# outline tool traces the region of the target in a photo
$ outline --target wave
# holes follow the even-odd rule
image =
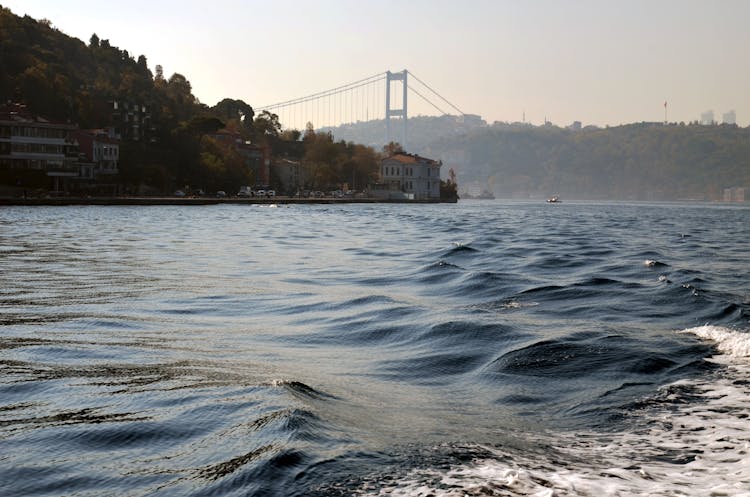
[[[374,475],[366,476],[353,488],[347,489],[348,494],[366,496],[374,495],[456,497],[468,495],[562,497],[715,495],[750,496],[750,467],[747,463],[750,435],[747,429],[747,420],[750,416],[750,333],[716,326],[705,325],[680,331],[713,342],[721,353],[713,358],[727,364],[721,374],[695,379],[685,379],[662,387],[650,402],[626,414],[621,431],[602,433],[588,431],[529,433],[529,442],[519,450],[511,444],[505,447],[473,444],[455,447],[439,461],[403,469],[388,481]],[[435,457],[444,452],[444,447],[433,447]]]
[[[681,331],[681,333],[689,333],[706,340],[713,342],[721,353],[732,358],[746,358],[750,357],[750,333],[717,326],[707,325],[686,329]]]

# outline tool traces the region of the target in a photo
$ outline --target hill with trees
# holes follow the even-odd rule
[[[234,191],[241,185],[252,185],[258,180],[234,148],[211,138],[217,130],[224,128],[239,136],[241,140],[268,151],[269,156],[310,161],[315,169],[315,188],[354,181],[362,188],[378,173],[377,155],[374,150],[341,141],[336,143],[330,133],[301,132],[293,129],[283,132],[277,116],[267,112],[255,115],[252,106],[238,99],[226,98],[211,107],[200,102],[193,94],[190,82],[183,74],[175,73],[166,78],[160,65],[151,73],[145,55],[135,56],[93,33],[87,44],[56,29],[50,21],[17,16],[0,5],[0,102],[22,103],[33,113],[53,120],[76,123],[83,129],[113,128],[123,137],[120,147],[120,181],[131,190],[141,185],[163,192],[185,185],[212,190]]]
[[[734,187],[750,188],[750,128],[741,128],[735,125],[701,125],[697,123],[640,123],[604,128],[589,126],[582,129],[561,128],[553,125],[537,126],[520,123],[496,123],[489,125],[471,115],[469,120],[453,116],[409,118],[408,150],[440,160],[458,173],[459,186],[474,182],[490,187],[496,196],[504,198],[541,198],[558,195],[565,198],[635,200],[720,200],[724,189]],[[356,137],[360,141],[377,145],[383,142],[385,133],[383,120],[370,123],[359,123],[332,129],[337,136]]]

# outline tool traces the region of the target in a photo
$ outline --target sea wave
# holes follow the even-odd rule
[[[721,371],[706,378],[685,379],[663,386],[651,400],[625,416],[623,429],[604,433],[589,431],[528,433],[541,452],[520,451],[510,447],[471,445],[453,448],[453,456],[443,461],[446,469],[436,469],[435,464],[408,470],[387,486],[368,480],[359,483],[353,494],[365,496],[411,496],[462,497],[467,495],[486,496],[589,496],[594,497],[726,495],[741,497],[750,496],[750,433],[747,429],[747,421],[750,417],[750,332],[707,325],[680,331],[714,342],[721,353],[713,358],[726,366]],[[462,456],[470,461],[461,462]]]

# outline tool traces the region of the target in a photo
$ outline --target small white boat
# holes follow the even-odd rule
[[[547,200],[548,203],[560,203],[561,201],[558,196],[554,196],[548,199]]]

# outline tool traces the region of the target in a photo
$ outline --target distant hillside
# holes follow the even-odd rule
[[[723,189],[737,186],[750,188],[750,129],[729,125],[714,126],[641,123],[602,129],[594,127],[574,130],[556,127],[498,123],[487,125],[477,118],[462,122],[453,116],[413,118],[409,120],[408,150],[442,161],[457,172],[459,185],[475,182],[488,186],[498,197],[537,198],[560,195],[564,198],[638,200],[721,199]],[[376,144],[384,142],[385,128],[383,120],[331,129],[336,137]]]
[[[473,115],[459,116],[446,115],[442,116],[421,116],[409,118],[408,123],[408,140],[407,147],[410,152],[422,154],[427,152],[432,144],[450,137],[463,136],[475,129],[486,127],[487,123],[479,116]],[[337,139],[365,144],[380,149],[388,142],[387,137],[385,120],[381,119],[342,125],[337,127],[325,128],[321,131],[330,131]],[[399,141],[401,125],[399,120],[392,120],[393,141]]]
[[[481,180],[491,184],[496,195],[507,197],[546,197],[554,194],[569,198],[640,200],[676,200],[680,199],[721,200],[723,189],[737,186],[750,188],[750,129],[727,125],[717,126],[685,125],[633,124],[603,129],[587,129],[575,131],[552,126],[534,127],[498,125],[476,130],[464,137],[453,137],[433,144],[433,155],[464,160],[455,166],[460,178]]]

